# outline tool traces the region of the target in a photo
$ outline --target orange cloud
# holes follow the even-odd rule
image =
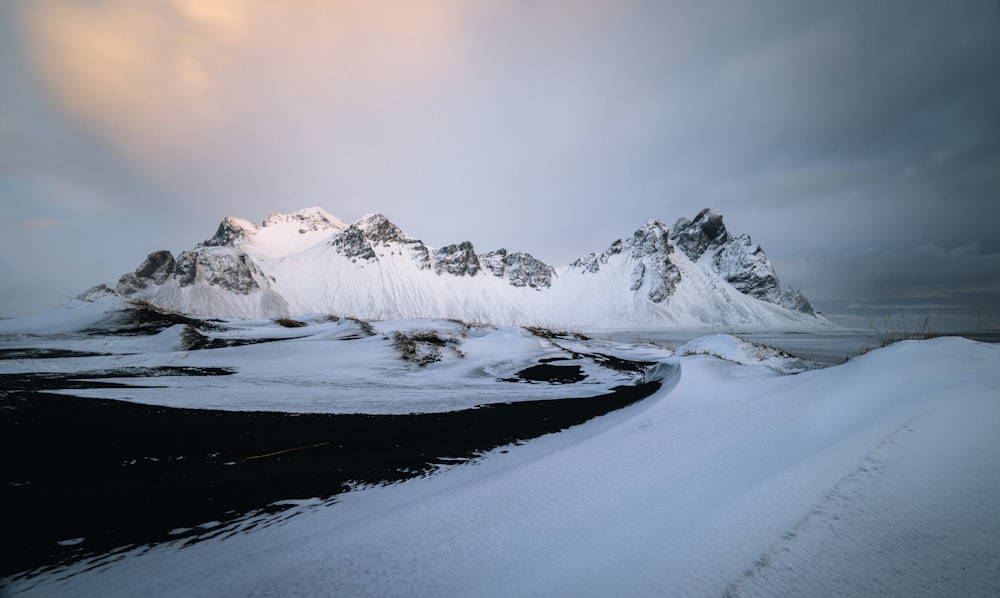
[[[430,1],[403,2],[369,1],[255,3],[232,0],[177,0],[166,2],[37,0],[19,5],[34,72],[60,110],[76,122],[101,135],[144,170],[163,174],[176,161],[202,160],[224,146],[226,138],[243,128],[280,120],[301,107],[321,114],[325,103],[351,98],[353,109],[372,109],[404,95],[406,88],[432,81],[453,62],[457,20],[453,3]]]
[[[210,125],[217,116],[218,84],[230,66],[220,45],[228,46],[238,42],[238,34],[218,35],[223,30],[218,20],[193,18],[167,4],[142,4],[123,1],[89,2],[67,2],[56,0],[41,0],[21,5],[36,74],[61,109],[79,122],[125,146],[126,153],[149,153],[159,145],[173,146],[182,143],[189,129]]]

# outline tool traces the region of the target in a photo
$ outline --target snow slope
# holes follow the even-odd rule
[[[545,338],[516,327],[498,329],[443,320],[401,320],[368,324],[370,331],[357,321],[316,316],[292,329],[267,321],[234,320],[202,322],[213,327],[198,334],[205,340],[272,341],[206,350],[190,350],[186,327],[178,323],[150,336],[117,333],[131,311],[128,302],[108,296],[93,303],[77,302],[64,307],[48,320],[36,317],[0,322],[0,351],[62,350],[76,352],[79,357],[0,359],[0,374],[27,374],[43,372],[76,373],[122,371],[123,378],[103,378],[128,384],[129,388],[76,389],[65,392],[74,396],[110,398],[154,405],[208,409],[302,413],[425,413],[458,410],[488,403],[596,396],[610,392],[615,386],[633,384],[640,374],[615,370],[592,353],[617,353],[628,360],[651,361],[670,355],[666,349],[636,343],[623,350],[618,344],[598,341],[572,345],[568,339]],[[584,380],[573,384],[528,383],[517,379],[519,370],[554,360],[561,366],[578,367]],[[186,376],[124,377],[127,370],[164,367],[223,368],[235,371],[231,376]],[[405,360],[396,344],[397,335],[416,336],[431,334],[442,346],[417,342],[416,353],[437,352],[437,359],[424,365]]]
[[[347,493],[335,505],[302,505],[300,515],[262,528],[185,547],[170,544],[134,552],[120,560],[89,569],[84,565],[12,585],[11,591],[28,595],[147,595],[221,596],[336,595],[367,596],[689,596],[996,595],[1000,590],[1000,382],[1000,347],[954,338],[902,342],[832,367],[788,376],[754,363],[738,343],[715,337],[691,346],[732,351],[750,366],[698,353],[672,358],[682,369],[676,386],[635,405],[559,434],[546,436],[423,479]]]
[[[406,234],[382,215],[372,213],[349,226],[318,207],[290,214],[272,214],[260,226],[239,218],[225,218],[211,238],[176,257],[165,251],[153,252],[134,272],[123,275],[114,290],[102,285],[82,295],[88,298],[110,293],[143,300],[184,313],[221,317],[272,318],[307,313],[331,313],[371,320],[426,318],[455,319],[499,325],[538,325],[559,328],[634,327],[639,326],[762,329],[798,329],[832,327],[829,321],[815,313],[802,295],[792,289],[781,290],[773,265],[747,235],[730,237],[717,210],[704,210],[694,221],[678,220],[679,233],[656,220],[649,221],[629,237],[615,241],[602,253],[593,253],[563,268],[552,268],[526,253],[502,249],[478,254],[469,241],[434,249]]]

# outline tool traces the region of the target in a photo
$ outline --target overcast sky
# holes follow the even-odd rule
[[[529,252],[556,267],[607,245],[655,217],[669,224],[711,205],[721,209],[732,233],[749,233],[774,262],[783,283],[799,288],[838,323],[864,328],[892,313],[917,323],[930,313],[941,329],[1000,327],[1000,4],[995,0],[695,1],[556,0],[256,1],[0,0],[0,317],[45,310],[99,282],[113,283],[155,249],[179,252],[208,237],[226,214],[259,221],[271,213],[318,205],[349,222],[378,211],[433,247],[470,239],[480,252],[500,247]]]

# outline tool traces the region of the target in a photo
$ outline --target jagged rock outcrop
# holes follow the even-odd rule
[[[474,276],[480,271],[480,263],[471,242],[465,241],[460,243],[445,246],[432,252],[433,269],[439,275],[445,273],[456,276]]]
[[[387,219],[384,215],[376,213],[364,216],[356,223],[352,225],[362,231],[364,237],[373,243],[404,242],[413,242],[417,240],[410,237],[405,233],[396,225]]]
[[[731,238],[723,222],[722,214],[716,208],[706,208],[699,212],[693,220],[682,218],[678,219],[674,225],[672,235],[674,244],[692,260],[697,260],[705,253],[716,249],[728,242]]]
[[[478,256],[482,267],[495,276],[501,278],[506,278],[513,287],[528,287],[540,290],[550,288],[555,274],[555,269],[527,253],[523,252],[508,253],[506,249],[501,248]]]
[[[172,254],[165,250],[151,252],[135,271],[121,276],[115,290],[122,295],[129,296],[152,285],[162,285],[175,271],[176,263]]]
[[[235,247],[237,243],[243,240],[250,235],[254,234],[258,229],[257,225],[242,218],[226,217],[220,224],[213,236],[201,243],[201,246],[208,247],[220,247],[224,246]]]
[[[669,239],[668,228],[657,220],[649,222],[634,233],[632,238],[627,242],[625,247],[636,260],[643,265],[641,272],[633,272],[633,285],[637,290],[642,287],[643,279],[648,278],[648,298],[655,303],[660,303],[670,296],[681,278],[680,272],[675,264],[671,261],[670,256],[674,251]]]
[[[599,254],[592,253],[573,262],[570,266],[587,273],[596,273],[615,256],[625,254],[632,262],[627,283],[631,291],[638,291],[643,287],[647,288],[647,297],[655,303],[660,303],[669,297],[681,279],[681,273],[670,257],[674,250],[669,235],[669,229],[658,220],[651,220],[625,240],[616,240],[603,252]]]
[[[396,225],[380,214],[370,214],[336,234],[329,242],[329,246],[336,248],[337,252],[353,261],[362,260],[373,262],[378,262],[378,248],[385,249],[397,244],[399,251],[405,251],[421,270],[430,269],[432,262],[430,252],[423,242],[408,236]]]
[[[234,294],[247,295],[262,289],[261,281],[267,282],[268,278],[245,252],[227,245],[203,245],[192,250],[183,252],[175,259],[169,251],[163,250],[151,253],[134,272],[122,275],[115,289],[116,293],[125,297],[146,298],[154,294],[158,288],[173,280],[180,289],[200,282],[210,286],[214,286]]]
[[[591,253],[586,256],[579,258],[570,264],[570,268],[577,268],[592,273],[597,273],[602,265],[607,263],[611,256],[617,255],[622,253],[624,246],[622,239],[617,239],[604,252],[598,253]]]
[[[372,261],[377,259],[375,252],[369,240],[362,229],[354,224],[353,224],[337,235],[330,241],[330,245],[334,247],[340,254],[355,261],[358,259]]]
[[[204,281],[207,285],[216,286],[235,294],[247,295],[262,288],[257,279],[267,278],[257,265],[243,252],[228,250],[219,250],[208,247],[182,253],[176,261],[176,279],[181,287],[189,286],[199,281]]]
[[[508,252],[503,248],[492,251],[478,255],[481,267],[496,277],[503,277],[506,271],[507,265],[505,262]]]
[[[508,255],[504,260],[507,278],[514,287],[522,287],[526,286],[537,289],[550,288],[555,274],[555,269],[527,253],[523,252],[515,252]]]
[[[781,305],[781,287],[772,264],[759,245],[753,244],[749,236],[744,234],[730,240],[715,250],[711,263],[715,271],[742,293],[771,303]]]
[[[343,230],[347,225],[321,208],[314,207],[301,210],[288,214],[273,212],[263,221],[262,226],[267,227],[283,224],[293,224],[298,226],[298,232],[302,234],[313,231],[330,230]]]
[[[672,232],[675,245],[695,262],[706,256],[712,269],[741,292],[757,299],[807,314],[815,316],[813,308],[800,292],[790,287],[782,291],[779,279],[773,265],[760,246],[753,243],[749,235],[743,234],[735,237],[730,234],[724,223],[722,214],[715,208],[703,209],[693,220],[678,219]]]
[[[818,315],[806,297],[798,290],[791,287],[786,287],[783,292],[781,301],[783,306],[786,308],[814,316]]]

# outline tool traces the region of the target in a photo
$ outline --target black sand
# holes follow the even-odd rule
[[[336,496],[356,483],[388,483],[429,473],[443,460],[470,459],[483,451],[564,429],[650,396],[660,385],[659,381],[616,389],[610,394],[590,398],[508,403],[446,413],[414,415],[299,415],[181,409],[150,406],[109,400],[70,397],[43,392],[49,388],[101,387],[103,383],[75,381],[64,375],[0,376],[0,445],[4,451],[0,495],[6,519],[1,576],[6,576],[65,561],[106,553],[117,547],[152,543],[175,538],[168,532],[210,521],[230,521],[284,499]],[[198,375],[227,374],[223,370],[191,372]]]

